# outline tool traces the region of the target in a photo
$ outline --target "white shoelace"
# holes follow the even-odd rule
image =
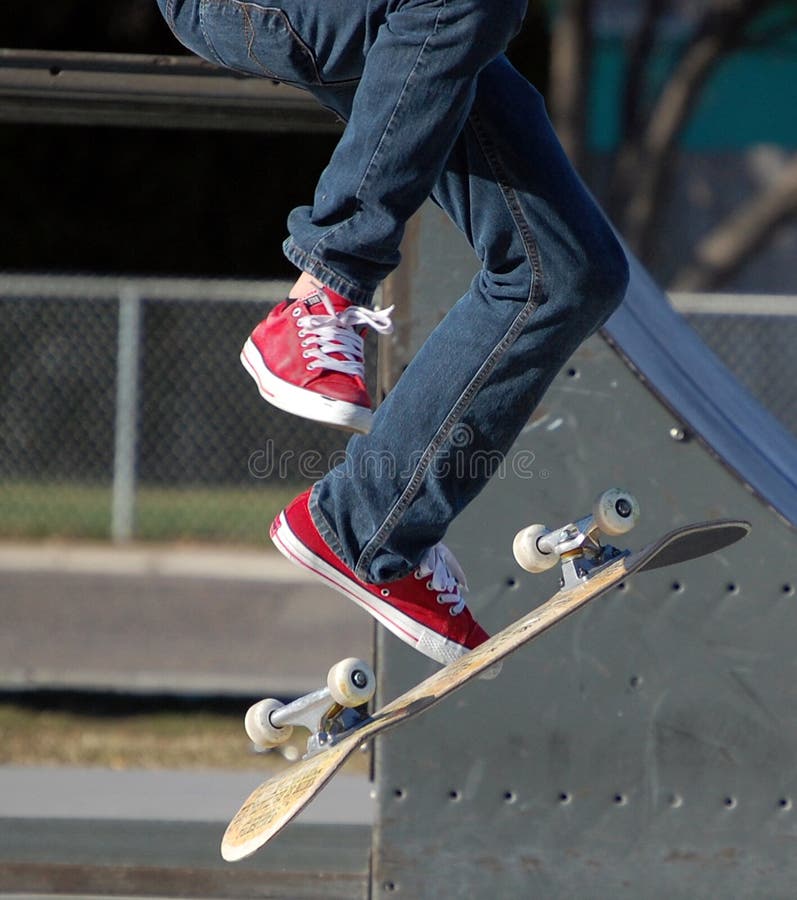
[[[364,373],[363,337],[355,330],[358,326],[367,326],[382,334],[392,333],[393,325],[390,317],[394,306],[381,310],[373,310],[365,307],[351,306],[336,314],[327,298],[319,294],[328,314],[315,314],[300,316],[296,320],[302,342],[304,358],[313,360],[306,365],[308,369],[322,368],[362,377]],[[333,358],[332,353],[339,354],[342,358]]]
[[[451,605],[449,611],[452,616],[457,615],[463,611],[466,604],[459,590],[467,591],[467,583],[465,575],[460,565],[451,551],[444,544],[437,544],[424,555],[416,572],[418,578],[431,576],[428,585],[431,589],[439,592],[437,597],[438,603]]]

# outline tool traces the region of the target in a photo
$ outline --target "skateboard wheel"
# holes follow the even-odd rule
[[[334,701],[344,707],[355,707],[365,704],[373,697],[376,687],[376,681],[374,673],[369,664],[362,659],[354,658],[348,658],[337,663],[328,671],[327,686]]]
[[[535,524],[526,527],[517,533],[513,541],[513,554],[518,564],[524,569],[532,573],[541,573],[551,568],[557,564],[558,558],[555,553],[544,553],[539,549],[538,541],[541,536],[549,532],[545,525]]]
[[[598,529],[608,535],[619,535],[630,531],[637,523],[640,513],[639,503],[633,495],[616,487],[605,491],[598,496],[593,505],[593,516]]]
[[[248,736],[256,746],[263,749],[277,746],[290,739],[294,727],[290,725],[279,727],[272,724],[270,715],[275,711],[282,708],[285,704],[275,699],[264,699],[250,707],[245,716],[245,729]]]

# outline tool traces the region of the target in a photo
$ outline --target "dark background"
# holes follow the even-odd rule
[[[248,277],[291,277],[295,272],[280,253],[287,214],[294,205],[311,202],[313,186],[335,143],[334,136],[243,134],[205,131],[0,124],[0,269],[19,271],[83,272]],[[18,0],[4,0],[2,46],[10,48],[156,54],[185,54],[164,22],[154,0],[119,0],[105,5],[90,0],[50,0],[42,7]],[[509,53],[517,66],[544,91],[548,40],[544,19],[534,11]]]

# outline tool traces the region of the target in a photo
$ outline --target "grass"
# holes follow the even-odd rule
[[[1,704],[0,709],[0,764],[56,766],[67,765],[124,768],[182,768],[205,767],[246,768],[254,766],[254,757],[248,753],[246,739],[239,720],[234,723],[232,718],[205,713],[188,716],[169,712],[129,716],[122,714],[101,717],[56,710],[35,710],[12,704]]]
[[[268,523],[303,487],[298,484],[277,482],[273,484],[258,483],[248,487],[163,487],[141,486],[137,492],[135,538],[144,541],[207,540],[262,544]],[[111,518],[111,490],[109,486],[88,484],[19,482],[0,484],[0,538],[27,539],[54,538],[104,540],[110,538]]]
[[[154,703],[130,700],[105,702],[83,696],[65,703],[62,697],[35,697],[27,699],[14,698],[0,701],[0,765],[101,767],[115,769],[208,769],[278,771],[304,752],[308,732],[296,728],[293,736],[283,749],[261,754],[255,754],[243,728],[243,717],[248,701],[223,709],[175,703],[158,706]],[[357,755],[350,771],[367,772],[367,758]]]

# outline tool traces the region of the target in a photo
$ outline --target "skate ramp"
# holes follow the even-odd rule
[[[528,576],[511,558],[514,532],[534,521],[556,526],[588,512],[596,493],[613,485],[635,492],[642,508],[640,524],[616,543],[637,549],[675,526],[720,517],[747,518],[754,528],[743,542],[706,558],[639,575],[510,657],[497,680],[471,684],[452,699],[378,743],[375,754],[377,809],[372,858],[372,890],[399,890],[409,896],[614,897],[793,897],[797,866],[792,849],[797,801],[797,699],[793,686],[793,636],[797,631],[797,538],[797,444],[722,364],[635,261],[627,299],[604,330],[581,346],[551,386],[494,479],[451,528],[445,539],[469,575],[469,604],[487,629],[494,632],[547,599],[557,588],[558,572]],[[441,302],[461,295],[475,269],[470,251],[434,210],[425,210],[413,235],[411,278],[406,276],[402,345],[412,351],[443,313]],[[378,633],[381,699],[393,697],[429,673],[433,667],[389,635]]]
[[[631,258],[631,280],[625,302],[606,325],[603,336],[656,397],[684,424],[684,439],[696,438],[747,486],[792,525],[797,524],[797,444],[793,436],[750,394],[707,346],[684,318],[674,310],[661,290],[638,262]]]

